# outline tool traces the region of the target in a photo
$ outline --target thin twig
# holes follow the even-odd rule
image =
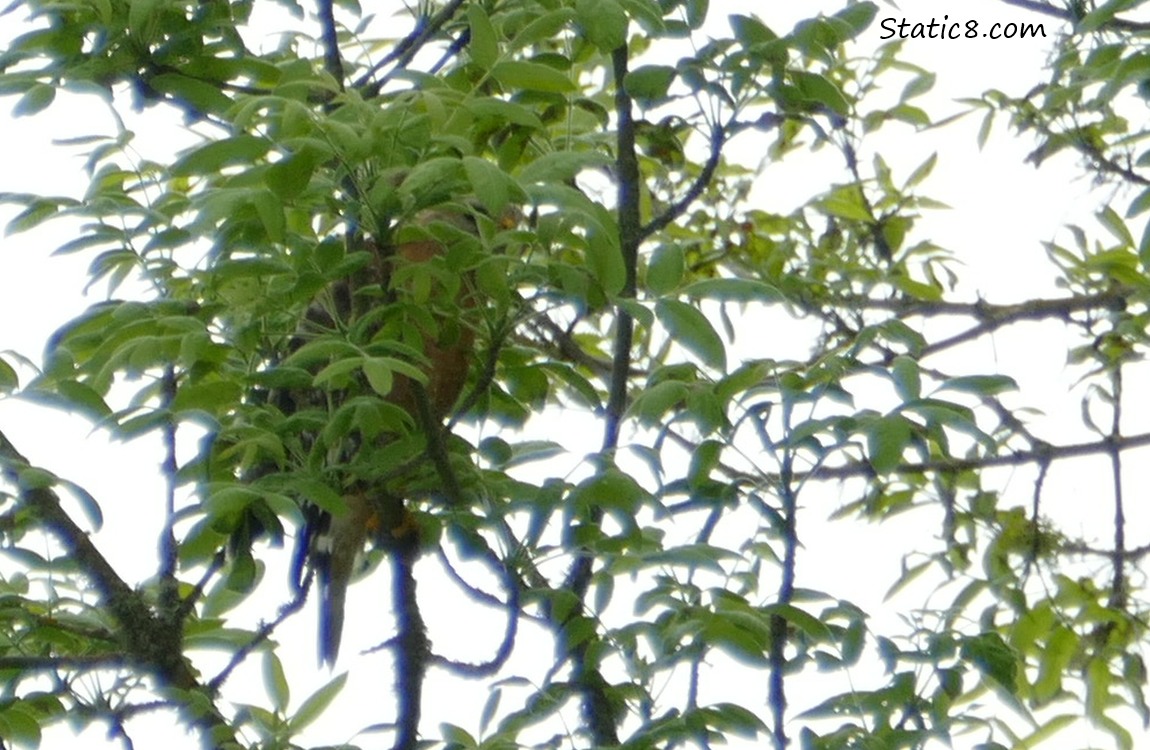
[[[1025,9],[1073,23],[1079,20],[1069,9],[1034,0],[1001,0],[1004,4]],[[1150,30],[1150,23],[1133,21],[1117,18],[1111,18],[1103,23],[1099,29],[1143,32]]]
[[[95,545],[88,533],[62,509],[58,495],[52,490],[41,486],[28,486],[21,480],[23,471],[30,468],[30,463],[19,452],[4,433],[0,432],[0,475],[19,488],[19,497],[38,517],[46,529],[59,539],[69,557],[90,580],[102,604],[117,621],[130,659],[153,672],[167,686],[202,694],[207,702],[207,709],[190,718],[201,731],[205,743],[210,743],[213,736],[234,736],[232,729],[211,700],[213,693],[200,684],[182,649],[182,622],[171,622],[158,618],[141,594],[129,587]]]
[[[396,71],[404,69],[418,53],[446,23],[450,21],[467,0],[450,0],[433,16],[429,18],[421,17],[412,32],[397,44],[395,48],[381,60],[372,66],[354,82],[353,87],[361,91],[364,98],[369,99],[376,97]],[[373,78],[385,67],[393,63],[392,70],[372,83]]]
[[[641,229],[641,238],[646,238],[660,231],[682,215],[702,194],[710,184],[721,159],[723,148],[727,141],[726,131],[722,125],[716,123],[712,129],[710,141],[710,150],[708,158],[699,174],[683,196],[665,211]]]

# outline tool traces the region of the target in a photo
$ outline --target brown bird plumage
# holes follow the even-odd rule
[[[377,539],[410,542],[410,535],[417,533],[401,498],[391,496],[380,488],[367,486],[362,482],[355,482],[344,491],[345,512],[330,515],[313,507],[304,545],[307,563],[316,574],[319,593],[319,657],[322,664],[333,665],[338,656],[342,633],[348,586],[359,566],[359,559],[368,544]],[[433,419],[441,420],[456,402],[466,382],[474,343],[474,332],[465,324],[460,324],[446,342],[425,329],[422,335],[423,368],[427,379],[423,388]],[[433,239],[399,242],[390,248],[373,248],[384,268],[383,275],[389,285],[394,272],[404,264],[428,262],[446,252],[443,244]],[[418,385],[407,377],[396,373],[392,388],[385,398],[387,402],[404,410],[419,424]],[[472,233],[476,232],[474,221],[466,214],[444,211],[426,211],[416,217],[424,227],[434,222],[445,222]],[[454,300],[459,310],[474,307],[475,299],[465,283]],[[430,294],[443,293],[433,287]]]

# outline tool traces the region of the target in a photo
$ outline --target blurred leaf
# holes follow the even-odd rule
[[[322,716],[335,698],[341,692],[347,681],[347,674],[343,673],[333,678],[309,696],[289,720],[289,728],[292,734],[298,733]]]
[[[642,104],[649,106],[664,101],[668,96],[668,90],[677,75],[676,70],[672,67],[660,65],[644,65],[628,73],[624,82],[627,93]]]
[[[684,255],[681,247],[675,244],[662,244],[654,251],[648,264],[646,279],[648,288],[655,294],[666,294],[677,288],[683,276],[685,269]]]
[[[839,88],[830,80],[821,74],[805,71],[791,71],[791,75],[798,90],[804,99],[815,102],[824,106],[831,111],[842,116],[849,114],[851,106]]]
[[[898,467],[903,461],[903,454],[909,443],[912,436],[911,426],[906,419],[897,414],[871,420],[864,428],[867,439],[867,455],[875,471],[880,475],[889,473]]]
[[[897,392],[904,402],[918,399],[921,395],[921,379],[918,362],[911,358],[901,354],[893,360],[891,371]]]
[[[45,84],[36,84],[29,88],[13,107],[12,113],[14,117],[32,116],[44,110],[54,101],[56,93],[55,87]]]
[[[617,0],[576,0],[575,8],[577,21],[587,38],[604,53],[609,53],[624,44],[627,39],[628,17]]]
[[[986,632],[979,635],[964,639],[960,651],[962,658],[972,663],[986,676],[992,679],[1011,693],[1015,692],[1018,667],[1017,655],[998,633]]]
[[[705,366],[722,371],[726,370],[726,349],[720,337],[704,314],[692,305],[673,299],[663,299],[656,302],[655,309],[656,316],[661,324],[665,327],[672,341],[680,345],[700,359]]]
[[[481,5],[473,3],[467,5],[467,14],[470,31],[470,37],[467,48],[476,64],[485,69],[491,69],[499,58],[498,37],[489,17]]]
[[[264,138],[252,135],[239,135],[207,143],[186,153],[172,164],[170,170],[173,176],[187,176],[217,173],[227,166],[252,163],[266,154],[271,144]]]
[[[496,64],[491,71],[491,76],[507,89],[519,89],[544,92],[563,93],[573,92],[576,88],[574,84],[566,74],[549,66],[540,63],[521,61],[503,61]]]

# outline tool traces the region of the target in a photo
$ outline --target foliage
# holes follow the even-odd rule
[[[985,116],[984,142],[997,115],[1037,138],[1034,164],[1074,151],[1094,175],[1134,191],[1128,212],[1102,209],[1103,242],[1072,226],[1073,244],[1048,243],[1065,295],[1000,304],[962,299],[954,257],[915,227],[923,212],[942,205],[920,192],[937,158],[903,174],[867,146],[877,134],[929,128],[933,119],[917,102],[935,78],[905,59],[897,42],[853,58],[880,8],[856,1],[783,30],[766,11],[720,19],[705,0],[478,0],[420,3],[404,36],[354,2],[298,3],[27,0],[27,30],[0,55],[0,86],[19,116],[50,116],[60,90],[91,97],[118,114],[177,108],[200,141],[167,161],[137,154],[130,129],[77,139],[91,183],[84,196],[3,195],[18,210],[9,232],[70,220],[75,236],[57,251],[91,258],[90,277],[109,297],[60,329],[39,366],[12,355],[0,360],[2,392],[75,411],[121,440],[153,439],[165,450],[161,556],[147,584],[134,589],[107,558],[98,529],[109,502],[27,461],[3,434],[0,739],[36,747],[45,725],[102,721],[128,748],[138,715],[168,709],[208,747],[289,747],[348,739],[307,733],[347,696],[341,674],[293,705],[280,634],[308,597],[307,577],[256,624],[241,613],[280,594],[270,575],[314,508],[339,514],[351,486],[406,499],[384,528],[419,528],[415,557],[381,536],[368,563],[394,562],[390,576],[372,569],[351,595],[390,601],[394,620],[378,628],[393,668],[374,671],[373,714],[354,741],[414,749],[418,735],[448,747],[701,746],[735,738],[808,748],[902,748],[954,741],[1027,748],[1089,721],[1129,748],[1131,719],[1149,721],[1141,645],[1147,616],[1135,567],[1148,550],[1127,529],[1124,471],[1150,434],[1129,430],[1127,381],[1145,359],[1150,239],[1130,226],[1150,205],[1143,132],[1133,125],[1148,77],[1132,0],[1116,0],[1071,12],[1034,3],[1062,28],[1046,82],[1020,97],[993,90],[967,104]],[[844,592],[804,588],[798,565],[805,522],[824,513],[828,485],[851,496],[834,514],[859,530],[913,513],[939,534],[908,540],[893,602],[928,593],[903,610],[905,629],[881,627]],[[1069,359],[1081,372],[1087,441],[1038,436],[1021,415],[1010,374],[943,364],[981,338],[1027,321],[1062,321],[1077,339]],[[426,635],[426,588],[415,591],[411,565],[448,574],[463,606],[505,613],[503,644],[481,665],[450,661]],[[1109,461],[1112,539],[1101,543],[1053,520],[1042,501],[1049,471],[1086,455]],[[426,395],[399,409],[395,388],[426,386],[433,349],[475,338],[468,384],[444,425],[430,418]],[[421,719],[426,669],[481,679],[488,699],[480,715],[433,727]],[[836,156],[812,197],[785,211],[763,209],[754,185],[815,151]],[[430,240],[447,249],[438,259],[397,267],[389,283],[369,283],[381,246]],[[521,620],[545,631],[555,647],[525,674],[509,668]],[[1036,477],[1028,498],[1007,497],[992,468],[1019,467]],[[254,663],[262,666],[267,696],[228,692],[229,677]],[[602,433],[590,450],[565,424],[579,415]],[[429,216],[469,215],[474,232]],[[504,588],[497,596],[471,582],[484,575]],[[807,330],[806,356],[783,354]],[[744,683],[762,687],[732,698],[727,687]],[[734,157],[765,150],[757,168]],[[341,316],[340,290],[358,313]],[[265,46],[267,23],[283,32]],[[940,318],[958,327],[937,337]]]

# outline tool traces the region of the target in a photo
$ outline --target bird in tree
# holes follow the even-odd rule
[[[391,233],[391,242],[363,241],[371,262],[327,292],[323,304],[313,305],[293,345],[299,351],[317,336],[340,336],[366,355],[353,376],[322,392],[317,389],[294,389],[282,395],[285,414],[318,404],[334,417],[353,403],[391,418],[392,428],[349,431],[334,444],[312,445],[325,455],[332,484],[339,482],[340,503],[327,509],[311,503],[304,509],[307,519],[296,553],[295,578],[300,587],[314,573],[319,599],[319,660],[333,666],[339,653],[349,583],[361,569],[365,551],[374,546],[411,562],[419,548],[419,527],[405,501],[404,489],[390,476],[389,446],[407,436],[422,434],[424,441],[436,440],[444,419],[459,398],[467,381],[474,348],[474,330],[462,318],[475,304],[475,294],[466,276],[445,268],[445,254],[456,242],[473,240],[477,232],[475,222],[464,207],[421,211],[413,222]],[[310,368],[322,372],[327,363],[313,363]],[[312,436],[313,443],[330,439]]]

